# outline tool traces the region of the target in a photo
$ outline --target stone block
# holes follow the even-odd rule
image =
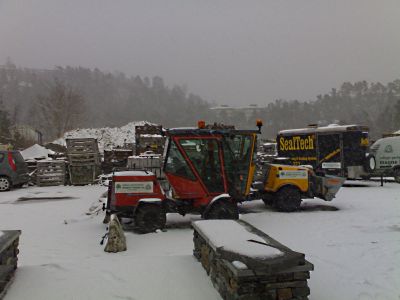
[[[277,289],[277,299],[280,300],[288,300],[292,299],[293,295],[292,294],[292,289],[290,288],[285,288],[281,289]]]
[[[258,299],[285,300],[297,300],[306,299],[309,294],[307,283],[309,276],[309,271],[313,270],[313,265],[305,260],[304,254],[293,251],[245,222],[240,221],[231,221],[237,223],[233,227],[237,229],[239,224],[256,237],[251,240],[244,240],[246,245],[237,249],[245,249],[243,253],[232,251],[232,241],[237,246],[235,232],[226,232],[227,236],[232,237],[231,241],[224,236],[221,240],[228,241],[229,247],[224,248],[224,244],[215,239],[212,231],[216,229],[209,225],[197,227],[196,222],[192,224],[194,229],[194,247],[193,254],[200,262],[209,275],[214,286],[224,300],[254,300]],[[261,258],[249,255],[246,246],[254,247],[254,244],[246,244],[250,241],[256,243],[259,251],[264,246],[279,249],[283,254],[278,257]],[[229,221],[223,224],[223,229],[229,228]],[[241,237],[246,236],[242,229]],[[212,225],[218,226],[218,221]],[[210,229],[209,233],[203,228]],[[202,222],[213,222],[211,221],[198,221]]]

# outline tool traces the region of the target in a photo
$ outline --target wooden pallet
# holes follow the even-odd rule
[[[36,182],[37,186],[50,186],[63,185],[65,184],[66,174],[65,161],[37,161]]]

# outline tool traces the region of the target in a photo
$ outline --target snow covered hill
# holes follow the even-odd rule
[[[54,141],[54,143],[66,146],[65,140],[68,138],[97,138],[100,152],[101,152],[105,149],[107,150],[113,148],[117,146],[122,146],[126,143],[133,143],[135,140],[135,126],[139,126],[152,123],[145,121],[135,121],[127,124],[121,127],[117,127],[109,128],[111,127],[95,128],[77,129],[65,133],[63,137]]]

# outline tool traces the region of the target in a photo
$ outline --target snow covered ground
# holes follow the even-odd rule
[[[202,267],[192,255],[193,246],[190,220],[198,220],[197,216],[168,215],[168,231],[142,235],[126,232],[128,251],[115,254],[105,253],[99,243],[107,228],[102,224],[103,214],[86,215],[90,207],[98,206],[100,197],[106,188],[102,186],[91,186],[77,187],[68,186],[64,187],[32,187],[19,189],[0,194],[0,230],[11,229],[21,229],[19,264],[15,279],[4,300],[37,299],[175,299],[221,299]],[[331,204],[320,200],[305,200],[301,211],[294,213],[279,213],[265,207],[261,201],[247,202],[240,207],[242,218],[296,251],[304,252],[315,268],[309,281],[311,292],[310,299],[400,299],[400,184],[388,183],[381,188],[378,183],[370,182],[342,188]]]

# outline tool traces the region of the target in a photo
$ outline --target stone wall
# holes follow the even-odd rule
[[[19,237],[22,231],[16,230],[9,230],[5,231],[0,231],[0,299],[3,298],[9,285],[10,285],[17,267],[17,263],[18,259],[17,256],[19,252],[18,248],[19,242]]]
[[[295,299],[302,300],[307,299],[310,292],[307,281],[310,277],[310,271],[313,270],[313,265],[304,259],[304,254],[293,251],[278,242],[249,224],[242,221],[230,221],[237,222],[243,226],[249,231],[260,237],[266,243],[262,243],[258,239],[256,243],[263,244],[267,247],[273,247],[280,250],[283,254],[278,257],[265,258],[253,257],[236,252],[224,249],[224,246],[216,246],[212,240],[208,237],[206,232],[199,227],[199,222],[214,222],[212,221],[199,221],[193,223],[194,231],[194,256],[199,260],[209,276],[214,286],[218,291],[223,299],[230,300],[254,300],[258,299],[285,300]],[[231,235],[233,240],[236,239],[235,232],[226,232],[227,235]],[[214,226],[218,226],[218,219]],[[245,243],[255,241],[243,241]]]

